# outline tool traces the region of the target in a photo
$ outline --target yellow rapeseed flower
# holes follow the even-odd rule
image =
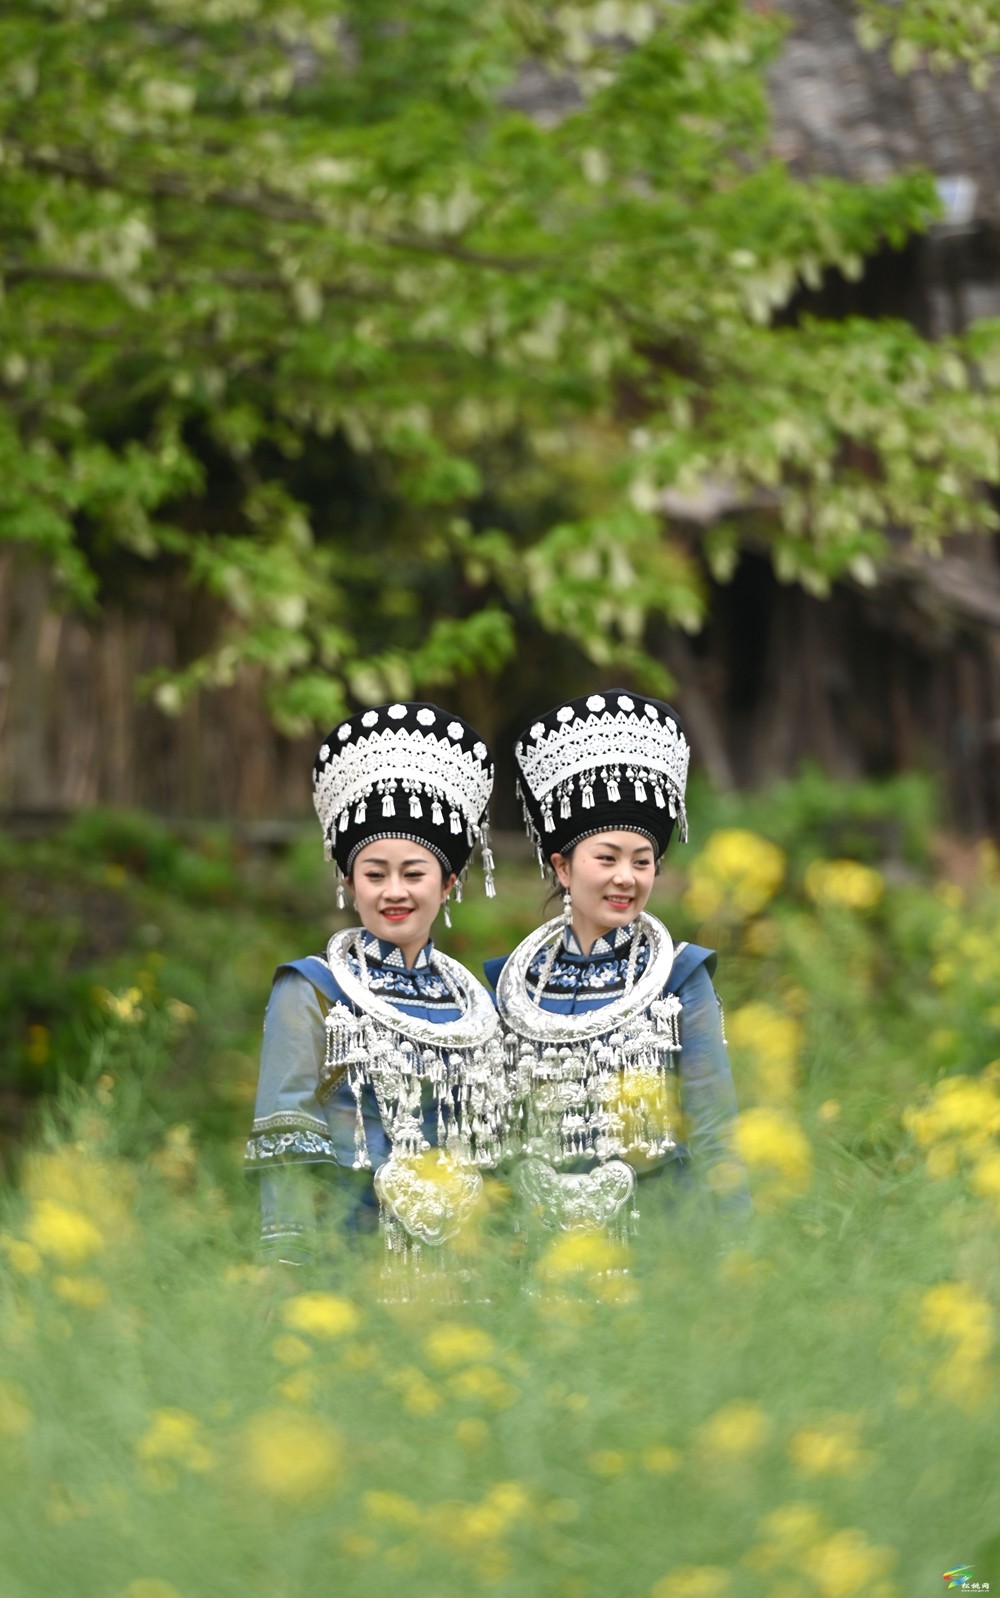
[[[872,1462],[872,1455],[860,1447],[858,1423],[852,1416],[833,1419],[825,1425],[802,1428],[790,1438],[788,1452],[793,1464],[806,1476],[821,1477],[852,1477],[869,1468]]]
[[[431,1183],[440,1189],[446,1203],[455,1206],[464,1205],[467,1195],[469,1177],[468,1165],[438,1145],[419,1154],[407,1157],[407,1165],[411,1167],[421,1181]],[[479,1203],[485,1202],[481,1193]]]
[[[467,1517],[470,1505],[462,1500],[446,1499],[429,1506],[426,1513],[425,1522],[426,1531],[433,1544],[437,1543],[453,1552],[479,1554],[483,1547],[483,1539],[480,1531],[470,1532]]]
[[[550,1279],[560,1281],[624,1268],[627,1257],[625,1249],[602,1232],[582,1229],[560,1232],[548,1246],[540,1263],[540,1272]]]
[[[765,1002],[754,1001],[727,1013],[727,1032],[730,1045],[739,1054],[747,1056],[752,1066],[752,1090],[755,1098],[767,1102],[780,1102],[793,1096],[797,1083],[799,1054],[803,1043],[804,1029],[799,1021]]]
[[[279,1382],[276,1388],[278,1394],[289,1403],[294,1404],[309,1405],[316,1397],[320,1387],[320,1381],[315,1367],[307,1368],[300,1367]]]
[[[979,1158],[971,1174],[970,1185],[975,1193],[980,1196],[1000,1200],[1000,1151],[992,1150]]]
[[[516,1389],[491,1365],[475,1364],[458,1371],[448,1378],[448,1389],[461,1399],[483,1402],[493,1408],[500,1409],[509,1407],[517,1397]]]
[[[663,1077],[659,1073],[636,1070],[622,1073],[618,1076],[613,1092],[613,1102],[621,1112],[663,1107],[665,1102],[665,1085]]]
[[[138,1459],[145,1464],[162,1463],[184,1466],[199,1473],[210,1469],[213,1463],[213,1456],[204,1441],[201,1423],[197,1417],[185,1410],[169,1407],[153,1410],[146,1432],[136,1441],[135,1450]]]
[[[442,1322],[434,1328],[425,1340],[424,1347],[430,1361],[437,1366],[445,1368],[491,1360],[495,1353],[495,1343],[488,1333],[477,1327],[454,1322]]]
[[[798,1122],[785,1110],[761,1106],[742,1112],[737,1124],[735,1136],[736,1146],[750,1171],[762,1179],[757,1197],[764,1209],[806,1191],[810,1185],[812,1160],[810,1144]]]
[[[965,1151],[973,1153],[989,1145],[1000,1132],[1000,1093],[993,1078],[984,1073],[979,1076],[956,1075],[945,1078],[936,1084],[928,1101],[920,1107],[910,1107],[904,1112],[903,1122],[922,1148],[951,1140],[960,1144]]]
[[[932,1386],[939,1395],[974,1414],[992,1388],[994,1372],[988,1359],[994,1344],[994,1317],[991,1305],[964,1282],[938,1284],[925,1293],[921,1302],[918,1330],[925,1339],[944,1344],[944,1350],[931,1378]]]
[[[474,1416],[467,1416],[460,1420],[455,1427],[455,1436],[461,1446],[472,1451],[477,1451],[485,1446],[490,1440],[490,1432],[488,1424],[480,1417]]]
[[[803,1042],[803,1027],[799,1021],[765,1002],[753,1001],[727,1013],[727,1030],[730,1044],[791,1064],[796,1061]]]
[[[0,1380],[0,1438],[13,1438],[23,1436],[29,1430],[33,1417],[26,1398],[21,1388],[17,1384],[4,1380]]]
[[[764,1447],[771,1434],[771,1421],[759,1404],[745,1400],[736,1400],[720,1408],[698,1429],[697,1440],[701,1451],[712,1459],[726,1461],[738,1461],[748,1459]]]
[[[85,1309],[97,1309],[108,1301],[108,1291],[106,1286],[99,1278],[80,1276],[58,1275],[52,1279],[52,1290],[65,1301]]]
[[[938,1338],[964,1345],[983,1357],[992,1349],[994,1317],[991,1304],[964,1281],[937,1283],[925,1292],[921,1301],[919,1328],[924,1337]]]
[[[9,1235],[0,1235],[0,1246],[13,1269],[23,1276],[30,1277],[39,1275],[45,1269],[41,1254],[32,1244]]]
[[[680,1451],[673,1447],[661,1444],[649,1446],[642,1451],[640,1458],[642,1467],[651,1474],[660,1475],[673,1474],[681,1468],[683,1461]]]
[[[267,1267],[260,1265],[245,1263],[228,1265],[223,1273],[222,1280],[228,1285],[233,1286],[252,1285],[259,1286],[267,1280]]]
[[[953,1143],[944,1143],[931,1147],[926,1154],[926,1170],[932,1180],[947,1180],[957,1175],[960,1165],[959,1149]]]
[[[768,1513],[761,1522],[761,1530],[782,1549],[797,1557],[804,1550],[819,1540],[823,1533],[823,1517],[821,1511],[813,1504],[791,1502]]]
[[[248,1421],[239,1435],[241,1471],[250,1487],[278,1501],[291,1504],[319,1497],[329,1492],[341,1477],[343,1466],[343,1445],[337,1431],[318,1416],[292,1410],[273,1409],[260,1412]]]
[[[809,1574],[824,1598],[854,1598],[870,1589],[873,1583],[885,1577],[895,1560],[895,1553],[891,1548],[870,1543],[863,1532],[854,1528],[848,1528],[837,1532],[811,1549],[809,1556]]]
[[[69,1266],[79,1265],[105,1249],[105,1239],[93,1221],[81,1211],[50,1199],[37,1199],[25,1227],[29,1242],[43,1255]]]
[[[282,1305],[281,1316],[284,1323],[290,1330],[325,1338],[335,1338],[355,1331],[360,1324],[361,1316],[357,1306],[349,1300],[324,1290],[299,1294],[289,1299]]]
[[[770,1274],[772,1267],[768,1262],[740,1249],[733,1249],[721,1258],[718,1265],[718,1276],[722,1282],[742,1287],[756,1284]]]
[[[275,1338],[271,1346],[275,1358],[282,1364],[291,1365],[301,1364],[313,1357],[313,1348],[300,1337],[287,1334]]]
[[[856,910],[869,910],[879,903],[885,892],[884,878],[875,870],[851,859],[815,859],[805,870],[804,883],[806,893],[816,904],[841,906]]]
[[[499,1482],[489,1489],[480,1501],[471,1503],[458,1500],[447,1500],[430,1507],[425,1521],[433,1537],[454,1551],[474,1555],[478,1563],[484,1549],[495,1553],[495,1544],[504,1537],[513,1525],[530,1517],[533,1513],[532,1496],[522,1483],[514,1481]]]
[[[949,1403],[957,1406],[970,1415],[980,1415],[994,1390],[994,1371],[992,1366],[978,1358],[963,1345],[959,1345],[942,1360],[932,1376],[932,1389]]]
[[[531,1494],[524,1484],[515,1480],[504,1480],[496,1483],[490,1487],[478,1507],[480,1514],[487,1514],[494,1529],[493,1535],[502,1535],[510,1525],[530,1517],[533,1512],[533,1502]]]
[[[721,1598],[731,1584],[730,1573],[721,1567],[685,1565],[677,1567],[667,1575],[654,1583],[650,1590],[650,1598],[678,1598],[681,1594],[686,1598]]]
[[[144,1019],[146,1013],[142,1007],[143,993],[140,987],[134,985],[117,994],[102,986],[94,987],[94,995],[99,1005],[110,1015],[116,1019],[129,1024],[136,1024]]]
[[[690,913],[700,919],[710,919],[720,914],[745,919],[758,913],[776,894],[784,878],[786,857],[777,846],[747,829],[721,829],[710,835],[705,846],[690,868],[690,881],[683,902]]]
[[[370,1518],[398,1527],[416,1527],[420,1522],[423,1511],[414,1500],[398,1492],[390,1490],[371,1490],[362,1493],[362,1503],[364,1511]]]
[[[33,1152],[25,1160],[21,1184],[23,1192],[37,1206],[45,1202],[53,1202],[87,1217],[109,1241],[120,1241],[132,1235],[135,1228],[136,1179],[132,1170],[122,1161],[99,1156],[83,1142],[76,1144],[63,1144],[57,1150]],[[102,1124],[99,1120],[94,1129],[95,1138],[102,1136]]]
[[[420,1417],[429,1416],[442,1406],[443,1398],[439,1389],[417,1366],[405,1366],[386,1372],[385,1383],[398,1393],[404,1409],[410,1414]]]
[[[658,1074],[641,1070],[630,1070],[619,1074],[610,1085],[604,1100],[605,1107],[622,1121],[621,1135],[625,1141],[638,1145],[660,1138],[669,1131],[678,1129],[680,1120],[679,1096],[675,1082]]]
[[[606,1303],[621,1307],[629,1306],[637,1302],[640,1296],[640,1290],[635,1278],[623,1272],[615,1272],[599,1276],[592,1282],[592,1288],[596,1297]]]

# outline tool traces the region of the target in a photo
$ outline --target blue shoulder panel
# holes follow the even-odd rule
[[[664,992],[676,993],[684,983],[700,965],[705,964],[710,977],[714,975],[718,958],[716,951],[698,945],[688,943],[676,954]]]
[[[325,960],[318,956],[309,956],[298,960],[284,963],[276,969],[275,976],[287,970],[294,970],[305,976],[316,989],[332,1002],[348,1003]]]
[[[488,958],[482,965],[488,981],[493,989],[496,989],[500,974],[510,955]]]

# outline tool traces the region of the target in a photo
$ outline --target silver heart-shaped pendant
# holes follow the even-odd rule
[[[515,1188],[536,1210],[544,1225],[557,1229],[594,1228],[607,1225],[634,1195],[636,1179],[632,1168],[621,1160],[611,1160],[586,1173],[560,1173],[546,1161],[536,1156],[530,1156],[519,1162],[512,1174],[512,1182]]]
[[[375,1171],[374,1184],[380,1203],[403,1227],[411,1238],[432,1246],[438,1246],[458,1234],[468,1222],[482,1194],[483,1180],[479,1172],[442,1153],[435,1159],[425,1154],[412,1159],[392,1156]]]

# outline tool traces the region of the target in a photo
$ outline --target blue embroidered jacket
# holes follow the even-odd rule
[[[661,1164],[690,1160],[700,1178],[708,1176],[714,1166],[727,1166],[723,1207],[742,1213],[750,1208],[743,1171],[731,1143],[737,1115],[736,1097],[724,1035],[721,1005],[711,980],[718,960],[714,951],[694,944],[679,944],[663,993],[676,995],[681,1005],[681,1048],[676,1058],[683,1119],[688,1141],[672,1150]],[[634,931],[634,923],[600,936],[588,953],[583,952],[570,928],[552,967],[540,1003],[544,1010],[567,1014],[598,1009],[624,993],[629,953]],[[495,989],[507,956],[485,961],[486,975]],[[526,974],[529,993],[533,993],[545,956],[539,952]],[[642,945],[636,975],[644,969],[649,949]]]
[[[317,1095],[326,1046],[325,1016],[332,1003],[349,1004],[322,955],[313,955],[278,967],[265,1016],[254,1120],[246,1150],[246,1169],[259,1173],[264,1254],[295,1262],[308,1252],[307,1239],[314,1226],[315,1197],[311,1184],[302,1179],[304,1166],[352,1168],[355,1154],[356,1104],[350,1085],[344,1080],[322,1104]],[[361,935],[371,989],[388,999],[405,1014],[444,1023],[460,1017],[444,981],[432,967],[433,944],[428,941],[409,968],[399,947],[364,931]],[[371,1088],[366,1086],[361,1100],[368,1151],[375,1168],[389,1155],[390,1146]],[[423,1131],[430,1144],[436,1142],[436,1126],[428,1100]],[[354,971],[359,969],[353,950],[350,958]],[[370,1200],[370,1173],[364,1198]]]

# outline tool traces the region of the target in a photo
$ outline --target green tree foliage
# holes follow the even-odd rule
[[[859,38],[869,49],[891,40],[893,66],[903,74],[924,63],[936,70],[949,70],[964,65],[974,86],[984,88],[989,82],[1000,47],[1000,9],[994,0],[891,0],[860,0]]]
[[[0,12],[0,536],[44,552],[73,601],[97,603],[113,569],[172,571],[220,603],[228,624],[185,672],[157,690],[167,708],[195,683],[229,680],[247,660],[265,668],[278,721],[291,728],[330,718],[348,701],[433,688],[468,670],[499,670],[514,654],[519,613],[655,687],[662,680],[642,650],[647,616],[696,629],[705,603],[697,564],[662,524],[661,493],[721,476],[739,494],[774,499],[767,530],[778,572],[821,591],[838,572],[874,573],[889,528],[904,525],[931,546],[954,530],[995,525],[979,485],[999,478],[1000,327],[931,347],[903,323],[774,321],[796,289],[834,267],[852,276],[870,250],[901,243],[935,214],[934,186],[919,174],[863,189],[827,179],[802,184],[768,156],[764,68],[780,44],[781,25],[735,0],[480,0],[13,0]],[[719,529],[708,546],[717,573],[733,563],[734,535]]]

